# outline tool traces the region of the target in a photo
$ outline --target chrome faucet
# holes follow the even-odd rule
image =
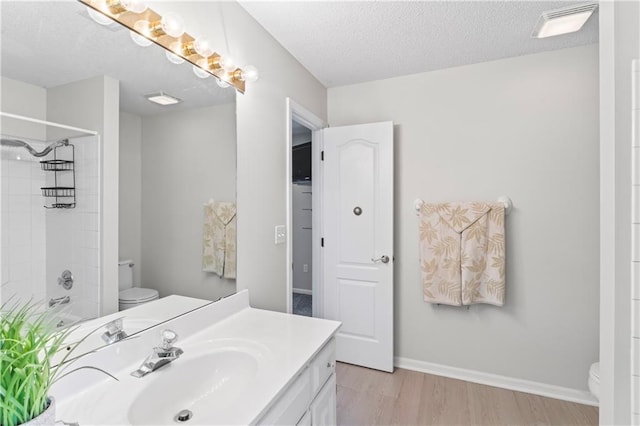
[[[123,316],[105,324],[106,330],[101,336],[107,345],[109,345],[125,338],[129,336],[127,334],[123,328]]]
[[[139,368],[131,373],[132,376],[140,378],[177,359],[185,352],[181,349],[172,345],[178,340],[178,336],[173,330],[166,329],[161,332],[162,342],[160,347],[155,347],[152,354],[148,356]]]
[[[70,296],[62,296],[64,297],[52,298],[49,300],[48,305],[50,308],[53,307],[65,304],[69,304],[71,300]]]

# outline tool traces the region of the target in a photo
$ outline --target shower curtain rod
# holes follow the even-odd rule
[[[29,122],[58,128],[83,133],[85,134],[77,136],[93,136],[98,135],[97,131],[82,128],[66,125],[60,123],[52,122],[19,115],[0,111],[0,117],[4,117],[16,119]]]

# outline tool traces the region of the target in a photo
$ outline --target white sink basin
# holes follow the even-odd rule
[[[185,348],[185,354],[180,358],[140,379],[149,382],[131,403],[128,414],[128,420],[133,425],[176,425],[175,416],[184,409],[193,412],[192,418],[184,424],[208,424],[240,397],[255,377],[258,371],[260,354],[252,351],[238,348],[220,348],[208,352],[198,351],[190,357],[189,350],[195,348]]]

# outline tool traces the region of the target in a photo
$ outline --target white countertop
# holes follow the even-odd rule
[[[103,368],[118,378],[117,382],[95,372],[80,372],[74,374],[93,375],[90,381],[77,381],[75,389],[72,383],[52,389],[58,405],[56,419],[68,422],[78,422],[82,425],[95,424],[131,424],[128,408],[137,397],[145,392],[144,386],[153,386],[154,379],[162,383],[163,374],[169,376],[179,363],[186,363],[202,354],[202,350],[211,351],[232,347],[245,348],[259,355],[257,372],[249,384],[242,389],[239,396],[226,398],[224,406],[203,418],[194,408],[194,417],[186,424],[250,424],[256,422],[286,387],[302,370],[319,349],[332,337],[340,326],[338,322],[254,309],[248,306],[248,292],[244,291],[221,301],[207,306],[168,322],[159,329],[170,328],[180,334],[180,340],[175,344],[184,350],[184,354],[172,363],[142,378],[135,378],[130,375],[151,352],[158,333],[151,330],[140,333],[138,339],[130,339],[87,356],[81,362]],[[216,366],[201,368],[201,375],[214,374]],[[171,407],[166,424],[175,424],[172,417],[178,412]],[[160,400],[156,410],[163,410]]]

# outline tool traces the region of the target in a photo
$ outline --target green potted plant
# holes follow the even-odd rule
[[[69,371],[70,363],[65,363],[73,351],[82,341],[75,343],[70,349],[65,343],[65,339],[73,329],[60,330],[55,327],[54,319],[50,311],[41,308],[36,304],[30,302],[21,306],[17,305],[7,309],[7,303],[0,307],[0,426],[33,425],[52,425],[55,421],[55,402],[49,394],[50,388],[56,381],[77,370],[86,368],[99,370],[115,379],[113,376],[96,367],[85,366]],[[56,366],[52,364],[53,357],[63,349],[67,352]]]

